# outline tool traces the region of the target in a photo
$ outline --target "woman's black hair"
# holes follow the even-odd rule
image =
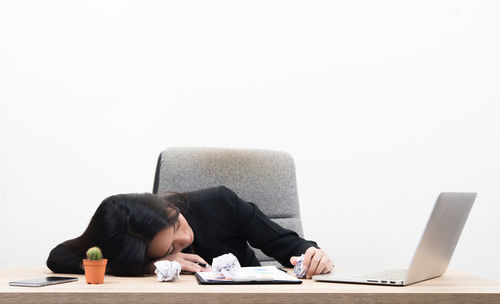
[[[177,223],[181,208],[187,208],[187,201],[182,193],[173,193],[176,195],[163,196],[146,193],[142,194],[120,194],[106,198],[97,209],[84,233],[80,236],[61,244],[79,258],[85,258],[86,250],[94,245],[101,248],[104,258],[108,259],[106,273],[123,276],[138,276],[148,273],[148,266],[153,260],[147,256],[147,249],[150,242],[158,232]],[[48,265],[51,258],[49,255]]]

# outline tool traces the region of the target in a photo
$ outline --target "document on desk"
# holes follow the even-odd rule
[[[301,284],[302,281],[277,268],[274,266],[259,266],[255,267],[242,267],[233,278],[217,278],[213,272],[196,272],[195,274],[199,284]]]

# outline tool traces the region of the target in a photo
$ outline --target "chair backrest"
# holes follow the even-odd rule
[[[214,148],[175,147],[167,149],[160,154],[158,161],[153,189],[153,193],[165,191],[187,192],[215,186],[224,185],[231,189],[244,200],[255,203],[269,218],[283,227],[293,230],[302,236],[303,232],[301,222],[294,162],[289,153],[265,150]],[[267,256],[258,249],[254,249],[258,260],[263,264],[278,264],[274,259]]]

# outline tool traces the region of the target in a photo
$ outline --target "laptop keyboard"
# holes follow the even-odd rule
[[[397,281],[402,280],[406,277],[407,269],[389,269],[391,270],[386,270],[373,273],[366,275],[355,276],[357,277],[355,278],[364,279],[385,280]]]

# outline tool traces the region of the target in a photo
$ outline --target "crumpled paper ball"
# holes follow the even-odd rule
[[[301,279],[305,277],[307,273],[307,269],[304,269],[303,263],[305,256],[303,253],[297,260],[295,265],[294,268],[294,272],[297,277]]]
[[[231,278],[235,276],[237,271],[241,269],[240,263],[236,257],[232,253],[228,253],[217,257],[213,259],[212,264],[212,271],[218,279]]]
[[[179,277],[181,270],[181,265],[176,261],[161,260],[154,263],[155,267],[156,267],[155,272],[157,276],[159,282],[166,281],[171,281],[173,282],[179,279]]]

